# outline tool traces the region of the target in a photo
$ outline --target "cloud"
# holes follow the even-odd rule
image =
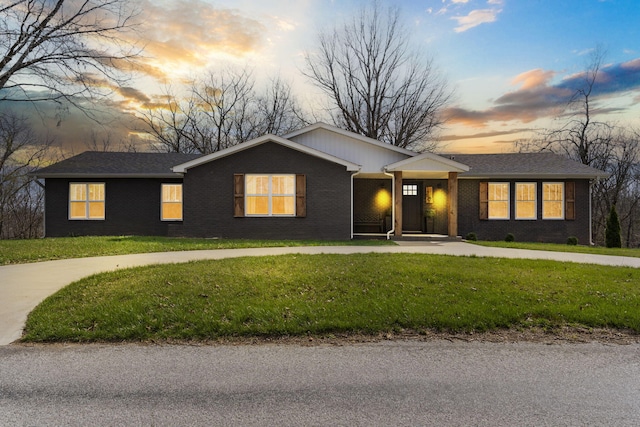
[[[457,107],[448,109],[445,113],[451,123],[458,123],[473,127],[483,127],[494,121],[519,121],[525,123],[529,123],[541,118],[556,117],[560,114],[577,90],[584,88],[586,75],[584,72],[568,76],[555,83],[551,82],[558,72],[535,69],[520,74],[512,79],[513,85],[519,85],[518,89],[507,93],[494,100],[492,106],[484,110],[473,110]],[[640,58],[627,62],[606,66],[599,70],[598,78],[591,93],[594,108],[598,106],[598,101],[606,97],[612,97],[630,94],[635,96],[632,102],[637,103],[640,99]],[[623,111],[623,107],[602,107],[597,109],[598,114],[606,114]]]
[[[160,2],[148,0],[142,0],[140,6],[144,20],[140,24],[138,33],[142,39],[140,42],[144,47],[143,57],[129,65],[129,69],[162,80],[178,69],[194,70],[193,69],[207,66],[214,54],[224,54],[236,57],[241,57],[256,50],[265,40],[265,26],[256,20],[243,15],[238,10],[217,8],[213,5],[201,0],[180,0],[169,2]]]
[[[452,17],[451,19],[456,20],[459,25],[453,30],[456,32],[463,32],[482,24],[494,22],[497,20],[497,16],[501,11],[501,9],[479,9],[471,11],[468,15]]]

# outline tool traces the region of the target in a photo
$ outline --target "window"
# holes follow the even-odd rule
[[[248,175],[245,175],[245,212],[247,216],[295,216],[296,212],[296,175]]]
[[[563,183],[557,183],[549,182],[547,183],[543,183],[542,204],[542,213],[543,219],[564,219],[564,187]]]
[[[509,219],[510,215],[509,202],[509,183],[488,183],[488,219]]]
[[[515,219],[537,219],[536,190],[536,183],[516,183],[516,192],[515,215]]]
[[[418,185],[416,184],[403,184],[403,196],[417,196],[418,194]]]
[[[182,184],[162,184],[161,214],[161,221],[181,221],[183,218],[183,206],[182,202],[183,198],[182,193]]]
[[[88,219],[97,220],[105,220],[105,183],[70,183],[69,190],[69,219],[73,219],[84,220]]]

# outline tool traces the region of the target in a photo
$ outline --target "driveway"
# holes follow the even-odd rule
[[[195,260],[232,258],[237,257],[294,254],[319,254],[323,253],[340,254],[367,253],[410,253],[441,254],[461,256],[481,256],[528,259],[548,259],[560,261],[597,264],[640,268],[640,258],[538,251],[484,247],[457,241],[447,242],[402,242],[397,246],[337,246],[264,248],[170,252],[83,258],[4,266],[0,266],[0,345],[7,345],[21,337],[28,313],[44,299],[72,282],[93,274],[124,268],[153,264],[177,263]]]

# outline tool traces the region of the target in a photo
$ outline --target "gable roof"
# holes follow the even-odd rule
[[[199,154],[167,153],[101,152],[88,151],[36,171],[32,174],[39,178],[104,178],[108,177],[121,178],[145,178],[169,178],[180,177],[181,175],[172,171],[173,166],[203,156]]]
[[[460,154],[444,156],[469,166],[468,172],[461,173],[459,178],[507,178],[511,177],[518,178],[572,178],[591,179],[604,178],[610,175],[605,172],[588,166],[554,153],[543,152],[541,153],[515,153],[493,154]]]
[[[198,158],[175,166],[172,171],[179,173],[185,173],[191,168],[249,149],[268,142],[273,142],[297,151],[344,166],[349,171],[356,171],[360,170],[360,165],[356,164],[326,153],[305,146],[297,143],[274,135],[269,134],[231,147],[208,155],[202,156]]]
[[[286,139],[292,139],[304,134],[320,129],[321,129],[354,139],[363,142],[408,156],[415,156],[419,154],[414,151],[399,147],[370,138],[357,133],[339,128],[322,122],[318,122],[313,124],[292,132],[283,136]]]
[[[385,170],[389,172],[398,171],[407,171],[452,172],[464,172],[469,170],[469,167],[466,165],[446,157],[437,155],[432,153],[425,153],[391,164],[386,166]]]

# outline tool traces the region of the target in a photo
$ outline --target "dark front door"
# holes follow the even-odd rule
[[[403,232],[422,232],[422,185],[418,182],[409,182],[405,181],[402,188],[403,194],[402,216]]]

